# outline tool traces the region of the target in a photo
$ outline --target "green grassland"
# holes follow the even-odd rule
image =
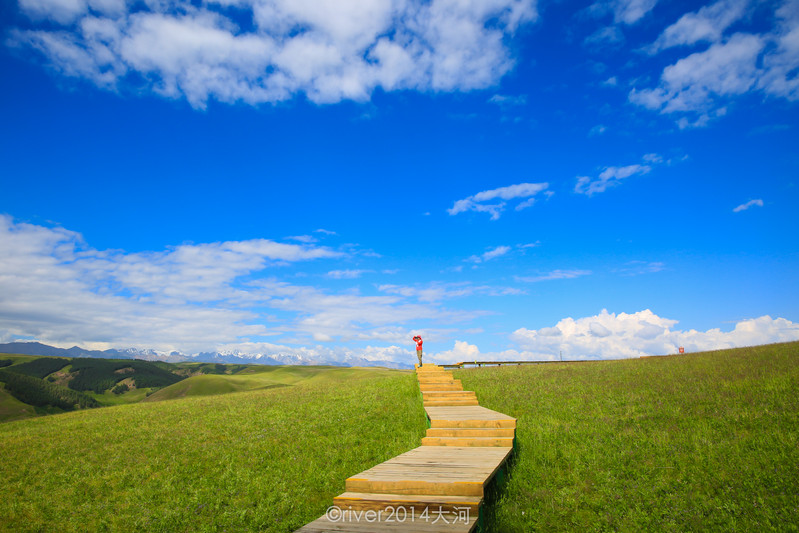
[[[326,366],[281,366],[249,365],[230,375],[205,374],[193,376],[155,392],[144,400],[148,402],[165,400],[191,396],[203,396],[287,386],[305,382],[312,383],[350,379],[366,376],[373,377],[393,372],[385,369],[373,369]]]
[[[476,391],[481,405],[518,418],[517,449],[508,480],[485,517],[494,532],[558,531],[799,531],[799,342],[688,355],[602,362],[483,368],[455,371],[466,389]]]
[[[314,374],[293,386],[210,396],[189,397],[163,402],[130,404],[0,424],[0,531],[262,531],[289,532],[322,515],[349,476],[417,446],[424,432],[425,420],[413,372],[357,369],[323,369],[309,367],[280,374]]]
[[[221,374],[197,375],[160,390],[174,399],[86,410],[0,424],[0,531],[291,531],[320,516],[343,487],[345,478],[419,445],[425,424],[414,374],[382,369],[255,366],[235,369],[206,367]],[[540,531],[798,531],[799,512],[799,342],[681,356],[612,361],[484,368],[455,371],[467,390],[475,390],[482,405],[518,418],[517,447],[505,484],[499,486],[484,514],[485,533]],[[181,393],[178,386],[207,377],[231,381],[230,394],[213,385]],[[6,402],[0,389],[0,410]]]

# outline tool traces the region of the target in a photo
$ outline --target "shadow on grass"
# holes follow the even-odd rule
[[[495,517],[497,505],[505,493],[509,477],[512,473],[514,466],[521,451],[519,442],[515,440],[513,449],[509,457],[498,470],[485,488],[483,504],[480,509],[480,513],[477,530],[478,533],[491,533],[496,530],[491,526],[496,522]]]

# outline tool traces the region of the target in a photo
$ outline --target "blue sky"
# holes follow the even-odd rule
[[[293,354],[334,359],[412,360],[412,334],[421,333],[434,360],[623,357],[799,339],[799,2],[665,2],[638,0],[539,2],[524,0],[344,1],[222,0],[218,1],[21,0],[1,6],[0,177],[0,340],[29,339],[62,346]]]

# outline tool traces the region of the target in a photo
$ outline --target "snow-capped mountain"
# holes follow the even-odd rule
[[[0,345],[0,353],[10,353],[30,355],[124,359],[141,359],[151,361],[178,362],[207,362],[229,364],[299,365],[364,366],[376,366],[392,368],[411,368],[412,364],[399,363],[382,359],[369,359],[346,353],[340,356],[318,356],[312,353],[296,353],[282,352],[266,354],[262,353],[248,353],[237,351],[226,351],[202,352],[195,354],[184,354],[176,351],[168,352],[134,348],[101,350],[87,350],[76,346],[67,349],[54,347],[36,342],[13,342]]]

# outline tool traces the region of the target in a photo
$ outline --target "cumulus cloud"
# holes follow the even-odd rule
[[[516,330],[511,337],[525,351],[546,359],[552,359],[562,353],[564,358],[577,359],[608,359],[677,353],[679,347],[684,347],[688,351],[700,351],[799,340],[799,324],[780,318],[774,319],[768,316],[739,321],[731,331],[716,329],[704,331],[673,329],[678,321],[657,316],[650,309],[630,314],[624,313],[616,314],[603,310],[598,315],[576,319],[566,318],[559,321],[555,326],[534,330],[523,328]]]
[[[732,210],[736,213],[747,210],[752,207],[755,206],[763,207],[764,203],[762,199],[753,199],[743,204],[739,205]]]
[[[521,210],[533,205],[536,195],[548,189],[549,183],[522,183],[480,192],[476,194],[455,202],[452,208],[448,209],[450,216],[469,211],[484,212],[491,214],[491,220],[499,219],[506,206],[508,201],[522,199],[526,199],[516,205],[516,210]],[[546,191],[548,196],[553,193]]]
[[[169,98],[186,98],[193,107],[203,108],[211,98],[222,102],[273,103],[303,95],[318,104],[346,100],[367,101],[374,90],[465,91],[492,86],[515,64],[506,40],[521,26],[537,19],[535,0],[494,0],[486,2],[395,0],[210,0],[206,2],[148,0],[135,4],[119,0],[20,0],[19,9],[30,18],[29,27],[12,30],[12,43],[37,50],[62,74],[86,79],[103,88],[116,89],[144,80],[145,87]]]
[[[799,0],[786,0],[773,13],[774,25],[762,33],[737,32],[726,36],[726,31],[747,14],[750,2],[742,0],[721,0],[694,13],[687,14],[667,28],[647,50],[651,53],[678,46],[690,47],[709,42],[709,48],[689,54],[663,69],[657,86],[643,89],[633,88],[628,95],[630,102],[663,114],[674,114],[680,129],[705,126],[712,120],[726,114],[728,102],[742,95],[758,91],[768,96],[784,98],[790,101],[799,100],[799,79],[795,74],[799,66]]]

